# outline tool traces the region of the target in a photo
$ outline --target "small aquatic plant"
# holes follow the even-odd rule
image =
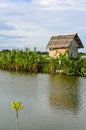
[[[18,113],[20,109],[21,111],[24,107],[21,102],[17,101],[13,101],[15,102],[11,102],[11,109],[16,110],[16,116],[17,126],[17,130],[19,130],[19,117]]]

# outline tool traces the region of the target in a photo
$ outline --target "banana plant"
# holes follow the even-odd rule
[[[18,112],[24,108],[24,107],[21,102],[15,101],[13,102],[11,102],[11,109],[12,109],[16,111],[16,116],[17,126],[17,130],[19,130],[19,116]]]

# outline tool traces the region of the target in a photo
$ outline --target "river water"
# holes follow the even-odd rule
[[[14,101],[20,101],[25,107],[24,109],[19,112],[19,130],[86,130],[86,78],[82,77],[65,76],[61,76],[44,74],[29,74],[12,72],[0,71],[0,130],[16,130],[16,115],[15,110],[10,109],[10,103]]]

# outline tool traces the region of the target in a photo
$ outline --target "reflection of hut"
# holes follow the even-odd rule
[[[62,75],[61,77],[57,77],[55,81],[55,79],[52,80],[54,80],[53,82],[55,83],[50,83],[50,93],[49,100],[50,106],[51,108],[56,110],[57,109],[67,109],[73,112],[77,112],[79,108],[79,90],[78,85],[76,85],[77,80],[74,78],[72,78],[68,79],[68,77],[64,77],[64,75],[62,79]]]
[[[83,45],[77,33],[75,34],[61,35],[56,36],[52,36],[49,42],[50,43],[48,43],[46,48],[49,49],[49,56],[53,58],[56,58],[59,54],[59,53],[63,54],[68,50],[69,53],[71,57],[76,57],[78,53],[78,48],[83,48]]]

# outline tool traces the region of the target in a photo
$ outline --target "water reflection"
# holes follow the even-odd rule
[[[71,114],[75,114],[79,111],[80,103],[80,92],[78,84],[78,78],[76,77],[58,76],[56,79],[56,76],[51,76],[50,79],[50,87],[49,100],[49,104],[52,110],[53,108],[53,110],[60,109],[65,110],[65,109],[70,111],[73,113]]]
[[[9,97],[10,96],[11,98],[11,96],[15,98],[15,97],[18,98],[16,97],[21,98],[19,97],[24,98],[28,98],[33,97],[33,94],[35,97],[37,90],[37,75],[35,74],[28,74],[30,75],[26,74],[17,73],[13,72],[14,73],[9,72],[5,72],[1,71],[0,74],[0,93],[5,95]]]

